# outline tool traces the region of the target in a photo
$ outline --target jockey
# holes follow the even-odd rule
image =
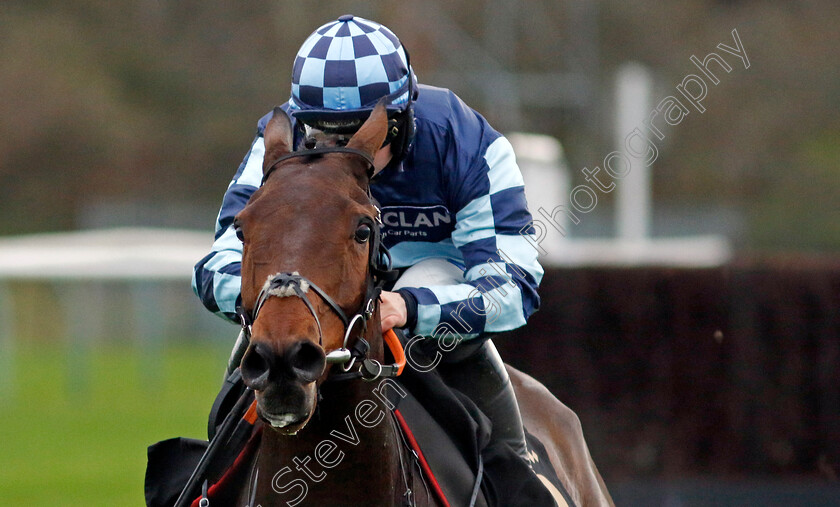
[[[380,311],[383,330],[402,327],[411,336],[425,337],[424,350],[455,339],[459,345],[445,355],[432,350],[428,353],[440,361],[434,364],[447,383],[469,396],[493,422],[491,440],[506,443],[527,461],[527,450],[519,410],[510,380],[490,336],[522,326],[539,305],[537,290],[543,271],[528,237],[533,233],[521,175],[510,143],[450,90],[418,84],[404,47],[388,28],[363,18],[346,15],[317,29],[303,43],[294,62],[290,100],[282,106],[294,120],[297,146],[315,147],[329,139],[340,145],[361,125],[381,97],[388,97],[389,137],[374,158],[376,172],[371,185],[372,195],[380,203],[385,245],[401,275],[390,291],[382,291]],[[208,309],[234,322],[240,297],[242,244],[232,227],[233,219],[261,183],[264,151],[263,133],[271,112],[259,120],[256,138],[226,191],[216,225],[215,240],[211,252],[194,267],[193,289]]]

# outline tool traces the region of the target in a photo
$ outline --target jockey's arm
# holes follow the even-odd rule
[[[209,254],[199,261],[195,266],[192,281],[192,288],[207,309],[226,319],[237,322],[236,309],[241,303],[241,273],[242,243],[233,229],[233,221],[236,214],[244,208],[250,197],[260,185],[262,177],[262,167],[265,148],[262,132],[271,112],[260,120],[257,135],[253,141],[250,149],[236,172],[225,193],[222,205],[215,226],[215,239]]]
[[[389,295],[385,295],[382,315],[387,324],[417,320],[408,330],[415,335],[443,338],[455,334],[467,339],[485,334],[508,331],[522,326],[539,305],[537,289],[543,274],[534,246],[532,221],[525,198],[523,181],[510,142],[496,133],[497,138],[485,143],[483,154],[462,179],[459,200],[462,204],[456,215],[456,223],[451,240],[462,254],[464,262],[464,283],[440,286],[403,288],[399,292],[408,304],[404,316],[400,313],[405,309]],[[412,307],[416,308],[416,315],[412,315]]]

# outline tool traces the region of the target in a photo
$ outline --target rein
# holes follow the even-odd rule
[[[383,365],[378,361],[367,357],[370,346],[363,336],[367,329],[367,324],[374,314],[383,284],[395,280],[398,274],[391,266],[390,254],[382,242],[381,219],[380,211],[368,189],[368,197],[376,210],[376,219],[365,217],[362,221],[372,229],[371,244],[368,259],[368,279],[365,297],[359,310],[349,318],[342,308],[321,288],[297,272],[278,273],[269,277],[259,294],[253,310],[249,312],[240,307],[237,311],[246,340],[250,342],[251,328],[265,302],[271,297],[298,297],[303,301],[316,323],[319,334],[319,345],[323,346],[323,333],[319,317],[307,294],[310,289],[321,298],[343,323],[345,330],[345,336],[341,347],[326,354],[327,364],[340,364],[344,373],[329,376],[327,382],[359,378],[370,381],[383,377],[394,377],[402,373],[405,363],[405,356],[400,343],[392,331],[386,333],[385,341],[395,359],[395,364]],[[328,153],[348,153],[360,156],[368,163],[368,177],[372,176],[374,169],[373,158],[367,153],[350,148],[336,146],[291,152],[276,159],[266,171],[262,180],[263,184],[281,162],[297,157],[321,156]],[[360,321],[361,332],[352,346],[348,348],[349,337]],[[357,360],[362,361],[357,372],[349,372]]]

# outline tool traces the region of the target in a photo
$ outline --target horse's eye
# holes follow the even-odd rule
[[[358,226],[355,232],[354,239],[359,243],[363,243],[367,242],[370,238],[372,233],[371,227],[366,223]]]
[[[243,230],[242,232],[241,224],[238,220],[234,220],[233,225],[234,230],[236,235],[238,239],[244,243],[245,240]]]

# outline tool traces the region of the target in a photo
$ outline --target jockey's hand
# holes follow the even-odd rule
[[[393,328],[399,328],[406,325],[407,313],[405,301],[399,293],[386,291],[382,291],[380,298],[380,311],[381,325],[383,332]]]

